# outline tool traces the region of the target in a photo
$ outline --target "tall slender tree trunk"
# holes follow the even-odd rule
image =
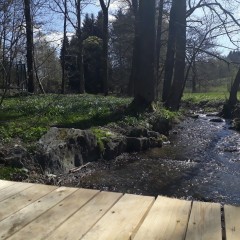
[[[65,92],[66,71],[65,73],[66,66],[66,45],[67,37],[66,33],[67,25],[67,0],[64,0],[64,19],[63,34],[63,38],[62,53],[61,57],[62,57],[61,61],[62,65],[61,68],[62,66],[62,76],[61,93],[64,94]]]
[[[141,102],[147,105],[151,104],[155,99],[155,90],[156,86],[155,75],[155,42],[156,37],[155,30],[155,0],[139,0],[139,17],[141,29],[140,27],[139,31],[140,35],[139,40],[139,47],[141,50],[139,53],[139,59],[137,62],[137,67],[138,71],[136,75],[134,86],[135,86],[134,101],[137,103]]]
[[[33,25],[31,15],[31,11],[30,0],[24,0],[24,10],[26,25],[26,40],[27,52],[27,69],[28,87],[28,92],[33,93],[34,91],[34,82],[33,63]]]
[[[196,60],[194,57],[192,69],[193,74],[192,81],[192,93],[196,93],[197,91],[197,71]]]
[[[76,3],[77,22],[77,29],[76,33],[78,41],[78,62],[79,80],[79,93],[81,93],[81,94],[85,92],[85,85],[84,76],[83,59],[83,50],[82,41],[81,24],[81,0],[77,0]]]
[[[156,78],[157,84],[156,93],[158,96],[158,87],[160,84],[161,79],[160,78],[160,59],[161,47],[162,43],[161,42],[162,34],[162,30],[163,12],[163,8],[164,0],[160,0],[159,2],[158,11],[158,22],[157,29],[156,46]]]
[[[109,82],[108,65],[108,33],[108,27],[109,19],[108,12],[108,8],[105,8],[103,11],[103,87],[104,95],[108,95],[108,86]]]
[[[162,99],[163,102],[166,102],[167,99],[170,94],[171,87],[173,74],[174,66],[175,47],[176,23],[176,15],[178,10],[176,4],[176,0],[175,0],[172,2],[172,6],[170,12],[169,31],[168,35],[167,50],[166,58],[165,63],[165,69],[163,86]]]
[[[183,88],[185,80],[184,75],[185,77],[185,65],[186,43],[186,0],[174,0],[177,1],[176,6],[177,4],[176,25],[176,53],[174,69],[174,74],[170,94],[166,102],[166,106],[171,109],[174,110],[178,110],[180,106],[180,103],[183,92]]]
[[[139,14],[138,10],[139,8],[138,4],[138,0],[132,0],[132,11],[135,18],[134,23],[134,37],[133,46],[132,63],[131,72],[130,74],[128,88],[128,92],[129,96],[133,96],[134,94],[134,83],[137,71],[137,62],[139,58],[140,49],[139,46],[139,38],[140,40],[139,31]]]
[[[104,0],[99,0],[101,7],[103,15],[103,45],[102,58],[102,62],[103,66],[102,66],[103,84],[103,89],[104,95],[108,95],[109,73],[108,75],[108,44],[109,34],[108,30],[109,18],[108,13],[109,15],[109,8],[111,1],[112,0],[107,0],[105,3]]]

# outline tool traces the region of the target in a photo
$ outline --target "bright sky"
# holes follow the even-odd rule
[[[47,28],[48,33],[46,37],[47,41],[49,41],[57,48],[61,46],[61,42],[63,37],[62,28],[63,30],[63,16],[53,17],[52,15],[50,21],[48,21]],[[91,14],[93,13],[96,16],[101,9],[100,5],[98,0],[96,0],[95,3],[96,4],[88,4],[83,10],[83,14],[82,19],[86,13]],[[111,3],[109,10],[109,15],[110,13],[109,19],[110,21],[114,19],[114,16],[110,14],[115,13],[119,6],[119,2],[115,0]],[[68,37],[71,37],[74,33],[75,32],[71,25],[72,24],[68,24]],[[55,23],[57,22],[58,24]]]
[[[53,45],[57,47],[57,46],[61,46],[62,35],[63,21],[63,17],[57,16],[59,17],[55,18],[51,21],[49,21],[48,28],[49,28],[49,32],[47,36],[47,40],[52,41]],[[218,47],[218,49],[222,54],[227,55],[231,49],[237,49],[237,47],[232,44],[229,40],[227,36],[222,36],[217,39],[218,44],[228,47],[230,49],[226,48]],[[86,13],[97,15],[98,11],[102,10],[101,9],[100,5],[98,0],[95,0],[95,4],[90,4],[86,7],[84,8],[83,15]],[[110,20],[114,18],[111,14],[112,13],[113,13],[118,9],[119,5],[119,1],[115,0],[110,6],[110,11],[109,9],[110,15]],[[237,19],[240,18],[240,11],[237,10],[236,6],[232,6],[233,8],[233,14],[234,12]],[[68,34],[69,38],[73,33],[74,35],[74,31],[72,28],[69,23],[68,32],[69,30]],[[240,35],[240,31],[235,37],[236,41],[239,37]],[[196,15],[200,15],[200,12],[196,11]],[[56,24],[56,22],[58,23],[60,24]]]

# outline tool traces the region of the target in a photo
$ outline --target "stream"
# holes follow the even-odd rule
[[[229,129],[230,125],[227,121],[217,122],[211,122],[212,117],[201,114],[197,119],[187,118],[173,129],[169,137],[170,142],[164,144],[163,148],[156,148],[140,153],[127,155],[128,160],[128,164],[115,164],[106,169],[96,172],[85,178],[82,184],[94,188],[100,188],[104,190],[156,196],[161,195],[186,199],[216,202],[227,204],[240,205],[240,191],[239,187],[240,181],[240,136],[238,132]]]

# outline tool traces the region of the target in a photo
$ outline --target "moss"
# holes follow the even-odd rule
[[[166,136],[162,134],[161,134],[159,138],[158,139],[159,141],[164,142],[168,142],[169,141],[167,136]]]
[[[0,167],[0,179],[8,180],[12,180],[13,176],[13,175],[18,174],[23,174],[24,172],[20,169],[8,167]]]
[[[108,130],[107,129],[99,128],[93,128],[91,129],[93,133],[96,137],[98,146],[99,147],[99,151],[102,153],[104,153],[105,149],[105,143],[107,143],[114,134]]]

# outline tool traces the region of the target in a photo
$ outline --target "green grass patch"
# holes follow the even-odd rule
[[[0,179],[7,180],[11,180],[14,174],[23,174],[23,171],[20,169],[8,167],[0,167]]]
[[[132,98],[123,98],[111,96],[106,97],[99,95],[91,95],[87,94],[79,95],[64,95],[49,94],[45,95],[40,95],[13,97],[6,98],[0,108],[0,141],[7,142],[11,141],[12,138],[19,138],[31,146],[31,143],[36,142],[51,126],[86,129],[91,128],[99,140],[99,144],[101,145],[101,140],[110,137],[98,126],[104,126],[108,124],[119,124],[123,123],[132,126],[142,126],[147,127],[150,119],[155,116],[159,116],[170,120],[179,115],[179,113],[166,110],[161,104],[157,104],[157,109],[155,113],[145,113],[147,112],[136,113],[127,107],[131,102]]]
[[[203,101],[224,101],[228,99],[229,95],[230,94],[226,91],[227,92],[216,92],[198,93],[184,93],[183,99],[181,100],[186,101],[191,101],[193,103],[199,103]]]
[[[123,108],[131,102],[131,98],[119,98],[111,96],[108,97],[84,94],[85,95],[59,95],[49,94],[47,95],[35,95],[31,96],[6,98],[0,108],[0,140],[5,141],[9,141],[13,138],[19,137],[21,139],[25,142],[32,142],[37,140],[52,126],[72,127],[85,129],[94,126],[103,125],[116,120],[122,117],[121,114],[112,114],[119,109]]]

